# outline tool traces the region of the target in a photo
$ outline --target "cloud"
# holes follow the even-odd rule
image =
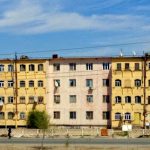
[[[7,10],[4,11],[1,16],[0,21],[0,31],[3,32],[11,32],[17,34],[34,34],[52,32],[62,31],[73,30],[93,30],[106,31],[123,30],[140,29],[143,24],[143,16],[121,15],[115,15],[111,14],[105,15],[95,15],[85,16],[76,12],[67,12],[57,9],[53,9],[53,7],[49,8],[49,11],[44,9],[40,3],[33,0],[32,2],[28,0],[21,0],[21,2],[14,8]]]

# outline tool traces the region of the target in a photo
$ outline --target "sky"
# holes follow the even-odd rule
[[[113,56],[120,55],[120,51],[125,55],[134,55],[132,54],[140,55],[144,52],[150,52],[150,0],[0,0],[0,57],[14,57],[15,52],[19,55],[27,55],[31,57],[51,57],[53,53],[63,57],[76,56]],[[81,49],[73,49],[75,48],[83,48]],[[132,43],[138,43],[136,44],[130,44]]]

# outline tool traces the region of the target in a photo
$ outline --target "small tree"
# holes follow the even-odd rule
[[[46,112],[44,111],[40,111],[34,110],[36,111],[30,111],[29,113],[27,123],[29,125],[27,126],[31,128],[42,129],[43,135],[41,146],[41,149],[43,149],[43,144],[45,136],[45,131],[48,129],[49,125],[50,118]]]

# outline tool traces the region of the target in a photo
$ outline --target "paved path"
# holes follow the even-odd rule
[[[119,139],[101,138],[68,138],[70,139],[64,138],[48,138],[44,139],[44,144],[49,145],[50,145],[69,144],[67,143],[75,145],[77,144],[86,145],[90,144],[91,145],[143,145],[150,146],[150,139],[148,138],[129,139]],[[42,139],[40,138],[10,138],[12,139],[4,138],[0,138],[0,144],[15,144],[15,145],[19,144],[26,145],[26,144],[33,145],[41,144]]]

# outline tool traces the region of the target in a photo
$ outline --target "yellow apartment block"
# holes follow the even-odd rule
[[[2,127],[12,126],[16,127],[21,126],[26,126],[26,121],[28,113],[31,110],[39,110],[41,111],[46,109],[46,60],[42,59],[28,59],[27,57],[23,57],[15,61],[16,60],[5,59],[7,60],[0,60],[0,126]]]
[[[150,63],[149,59],[146,60],[145,65],[145,87],[144,84],[144,57],[117,57],[112,59],[112,111],[111,116],[112,124],[112,128],[116,128],[120,127],[125,124],[130,124],[134,127],[142,127],[149,126],[150,120],[150,106],[147,104],[150,104]],[[143,126],[143,125],[145,121],[145,125]],[[144,93],[144,89],[145,91],[145,96]],[[144,112],[145,109],[145,113]]]

